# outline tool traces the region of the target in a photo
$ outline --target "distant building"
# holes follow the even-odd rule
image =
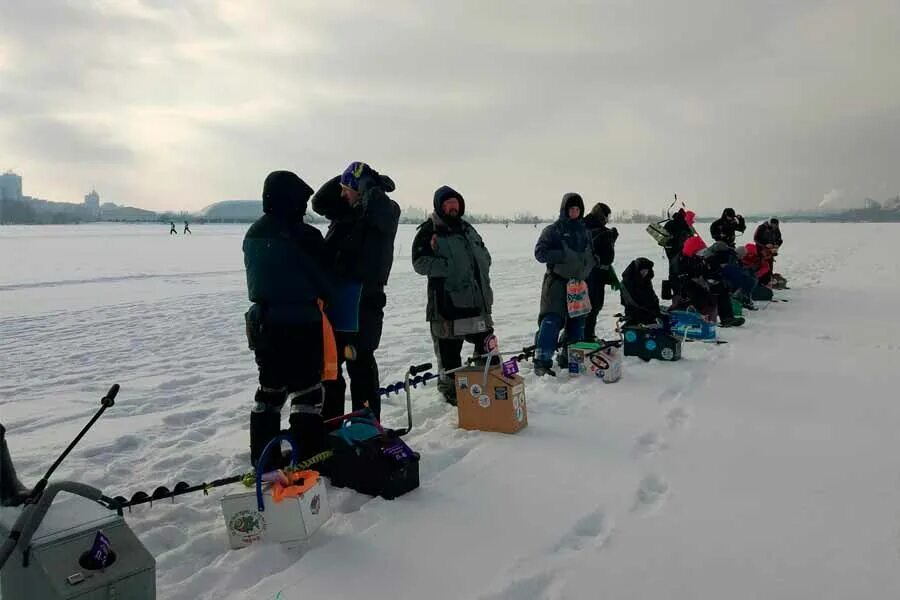
[[[202,216],[211,221],[251,221],[256,219],[263,215],[262,202],[259,200],[231,200],[218,202],[207,207],[200,212]]]
[[[84,196],[84,208],[87,219],[98,219],[100,216],[100,197],[94,188],[89,194]]]
[[[0,175],[0,200],[5,200],[22,201],[22,177],[10,171]]]

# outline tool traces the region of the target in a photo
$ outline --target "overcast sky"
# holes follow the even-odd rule
[[[564,191],[580,191],[588,201],[659,212],[675,192],[704,215],[730,205],[745,213],[815,207],[819,202],[889,197],[900,193],[900,2],[896,0],[783,1],[667,0],[569,2],[493,0],[344,1],[104,0],[0,0],[0,169],[12,168],[24,177],[25,193],[58,201],[78,201],[95,185],[103,200],[155,209],[198,209],[218,200],[257,198],[267,171],[290,168],[315,187],[353,160],[365,160],[397,181],[396,199],[403,205],[430,206],[433,189],[447,183],[463,193],[472,212],[553,214]]]

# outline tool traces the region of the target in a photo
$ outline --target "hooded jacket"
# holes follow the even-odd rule
[[[415,272],[428,278],[426,318],[429,322],[450,321],[466,318],[490,315],[493,301],[489,272],[491,264],[491,256],[482,239],[474,227],[463,219],[465,212],[465,201],[463,196],[448,186],[443,186],[435,191],[433,201],[434,211],[429,219],[419,226],[412,247],[412,262]],[[443,212],[442,205],[445,200],[452,197],[458,198],[460,207],[458,218],[450,220]],[[436,250],[431,247],[432,236],[436,236]]]
[[[736,252],[742,266],[750,271],[759,280],[764,279],[771,271],[770,261],[759,251],[759,247],[757,243],[749,243],[744,246],[738,248]]]
[[[387,284],[392,266],[394,251],[394,243],[400,216],[400,208],[387,194],[396,188],[391,178],[369,170],[369,175],[359,181],[360,202],[353,207],[341,198],[341,176],[336,176],[324,184],[315,194],[312,199],[313,210],[331,221],[325,237],[326,246],[331,255],[336,273],[340,279],[362,283],[364,291],[368,288],[380,289]]]
[[[606,224],[608,216],[602,205],[598,204],[584,219],[584,223],[588,231],[591,241],[593,252],[596,258],[597,266],[608,266],[612,265],[615,259],[615,243],[619,235],[616,227],[608,228]]]
[[[735,246],[736,232],[743,233],[746,229],[746,225],[742,215],[736,215],[734,209],[730,208],[726,208],[723,212],[720,218],[712,223],[710,229],[711,237],[716,241],[721,241],[733,247]],[[727,219],[730,218],[736,218],[736,222],[732,223]]]
[[[254,304],[251,310],[257,321],[287,324],[306,324],[321,321],[317,300],[322,299],[328,303],[333,297],[334,289],[329,270],[329,261],[322,235],[318,229],[302,222],[307,202],[313,191],[294,174],[292,178],[275,171],[267,180],[263,196],[264,215],[251,225],[246,233],[242,244],[249,300]]]
[[[659,299],[653,287],[653,262],[645,257],[641,257],[631,262],[623,273],[621,280],[622,287],[620,293],[621,301],[625,309],[625,319],[627,324],[653,324],[661,315]],[[649,269],[647,277],[642,276],[640,270]]]
[[[762,246],[772,245],[779,248],[782,244],[782,240],[780,230],[778,226],[769,221],[765,221],[758,226],[754,234],[754,242]]]
[[[665,223],[664,227],[671,236],[669,243],[664,248],[667,258],[672,259],[677,257],[680,253],[685,241],[694,235],[693,223],[695,215],[692,211],[687,211],[683,208],[678,211]]]
[[[568,209],[573,206],[578,206],[584,215],[584,202],[580,195],[575,193],[568,193],[563,196],[558,220],[544,228],[535,246],[535,258],[548,266],[543,279],[539,320],[548,314],[558,314],[564,321],[568,315],[566,286],[569,279],[586,279],[596,263],[589,235],[582,218],[573,220],[568,217]]]

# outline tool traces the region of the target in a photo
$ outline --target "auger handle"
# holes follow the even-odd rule
[[[101,404],[106,408],[114,406],[115,399],[120,389],[119,384],[113,384],[109,389],[107,393],[101,400]]]
[[[419,373],[427,371],[432,369],[432,362],[427,362],[419,365],[414,365],[409,368],[409,372],[410,376],[414,376]]]

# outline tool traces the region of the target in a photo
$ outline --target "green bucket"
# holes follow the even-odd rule
[[[731,302],[733,311],[735,317],[742,316],[743,312],[743,307],[741,302],[735,298],[731,298]]]

